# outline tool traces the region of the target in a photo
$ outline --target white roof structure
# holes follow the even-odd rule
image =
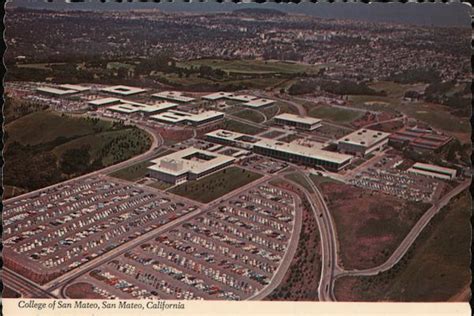
[[[273,100],[261,98],[260,99],[256,99],[242,104],[244,106],[245,106],[253,108],[258,108],[269,105],[270,105],[276,102]]]
[[[415,163],[412,167],[408,169],[408,171],[417,173],[429,176],[447,179],[452,179],[456,177],[457,171],[454,169],[439,166],[430,164],[422,163]]]
[[[101,98],[90,101],[88,103],[91,105],[97,106],[106,105],[122,102],[122,100],[117,98],[107,97],[105,98]]]
[[[224,113],[216,111],[205,111],[197,114],[180,111],[174,110],[166,112],[150,116],[150,118],[170,123],[174,123],[193,122],[198,123],[206,120],[215,118],[216,119],[224,116]]]
[[[74,90],[81,92],[90,90],[92,88],[79,85],[69,84],[63,84],[59,86],[60,88]]]
[[[174,103],[166,102],[158,103],[151,105],[133,102],[121,100],[121,103],[119,104],[108,107],[107,110],[124,113],[125,114],[129,114],[138,112],[147,113],[153,113],[165,111],[177,107],[178,105]]]
[[[201,174],[209,170],[219,167],[219,166],[233,162],[235,158],[228,156],[191,147],[162,157],[160,157],[151,161],[152,165],[147,168],[150,170],[157,171],[176,176],[186,173]]]
[[[221,99],[228,99],[230,95],[231,96],[234,94],[227,92],[216,92],[214,93],[203,96],[202,95],[202,99],[209,100],[213,101]]]
[[[338,142],[339,143],[361,146],[369,148],[377,143],[389,137],[390,133],[367,129],[360,129],[356,131],[339,139]]]
[[[279,119],[293,122],[297,123],[301,123],[311,125],[317,124],[321,122],[322,120],[320,119],[311,117],[287,113],[283,113],[274,117],[274,119]]]
[[[186,103],[187,102],[191,102],[195,100],[195,98],[184,96],[182,92],[176,91],[163,91],[158,93],[152,94],[153,97],[180,102]]]
[[[265,138],[260,140],[254,145],[263,148],[272,149],[289,154],[293,154],[306,157],[327,161],[335,163],[340,164],[344,163],[350,160],[353,156],[345,154],[342,154],[305,146],[295,143],[286,143],[279,141]]]
[[[48,87],[38,87],[36,90],[40,92],[56,95],[60,96],[64,95],[73,94],[79,92],[79,91],[71,89],[67,89]]]
[[[210,136],[221,139],[230,140],[234,141],[239,140],[239,138],[243,136],[247,136],[247,134],[244,134],[227,130],[222,129],[218,129],[208,133],[206,133],[206,136]]]
[[[104,88],[101,89],[101,91],[116,94],[125,96],[130,95],[141,93],[146,91],[146,89],[139,88],[122,85],[117,85],[115,86],[111,86]]]
[[[257,97],[256,96],[246,95],[234,95],[232,94],[227,97],[227,98],[233,100],[242,102],[246,102],[257,99]]]

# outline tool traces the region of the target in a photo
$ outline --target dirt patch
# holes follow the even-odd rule
[[[103,299],[105,298],[101,295],[93,291],[94,289],[93,285],[90,284],[85,282],[79,282],[71,285],[66,289],[66,295],[68,298],[77,299]]]
[[[386,261],[423,213],[429,208],[429,204],[416,202],[405,201],[398,198],[374,191],[368,191],[345,184],[328,182],[320,184],[330,211],[334,219],[338,236],[341,265],[347,269],[365,269],[377,266]]]

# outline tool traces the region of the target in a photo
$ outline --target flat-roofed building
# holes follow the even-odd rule
[[[139,113],[147,116],[148,115],[160,113],[169,110],[176,108],[178,105],[174,103],[167,102],[163,102],[150,105],[140,103],[121,100],[121,103],[108,107],[106,110],[123,114],[130,114]]]
[[[152,165],[147,168],[150,176],[164,182],[175,184],[179,184],[191,180],[196,180],[228,166],[232,164],[236,158],[220,154],[191,147],[162,157],[157,158],[151,161]]]
[[[206,111],[199,113],[192,113],[174,110],[150,116],[151,119],[164,123],[171,124],[181,124],[188,125],[197,126],[205,124],[219,120],[224,118],[225,114],[221,112],[215,111]]]
[[[440,134],[437,134],[432,131],[424,129],[412,128],[408,128],[399,131],[390,135],[389,140],[390,144],[406,144],[416,150],[423,151],[435,151],[439,149],[449,143],[453,137]]]
[[[117,98],[107,97],[105,98],[101,98],[89,101],[88,104],[96,107],[101,106],[117,104],[122,102],[122,100]]]
[[[117,85],[115,86],[111,86],[104,88],[100,89],[101,91],[109,93],[121,95],[125,96],[132,95],[144,92],[147,90],[145,89],[140,88],[121,85]]]
[[[314,130],[321,127],[321,119],[311,117],[292,114],[288,113],[284,113],[276,116],[274,118],[276,124],[288,126],[292,126],[298,129],[310,131]]]
[[[58,87],[65,89],[75,90],[79,92],[82,92],[87,91],[91,89],[90,87],[80,86],[82,85],[68,84],[63,84]]]
[[[343,137],[337,141],[338,145],[338,151],[354,155],[360,156],[364,156],[374,151],[383,149],[388,143],[388,139],[391,133],[387,133],[374,130],[366,129],[360,129],[352,133]]]
[[[262,98],[259,99],[255,99],[241,104],[244,106],[251,108],[260,108],[272,105],[276,102],[273,100]]]
[[[206,134],[206,138],[211,141],[214,142],[226,145],[243,148],[248,149],[252,149],[254,144],[260,140],[261,138],[241,133],[231,131],[222,129],[217,130],[213,131]]]
[[[210,94],[202,96],[202,99],[210,101],[215,101],[223,99],[230,99],[228,98],[234,94],[229,92],[225,92],[219,91],[221,92],[217,92]]]
[[[260,154],[296,163],[307,165],[313,167],[321,167],[324,169],[332,171],[338,171],[349,165],[353,156],[314,148],[308,147],[294,143],[286,143],[271,139],[263,139],[254,144],[253,148],[254,152]]]
[[[408,169],[408,171],[414,173],[431,177],[436,178],[447,180],[451,180],[455,178],[457,173],[458,172],[454,169],[448,168],[430,164],[422,163],[415,163],[412,167]]]
[[[80,92],[77,90],[63,88],[45,87],[39,87],[35,90],[41,93],[48,94],[48,95],[61,96],[74,94]]]
[[[186,103],[191,102],[195,100],[196,99],[191,97],[185,96],[182,92],[176,91],[163,91],[158,93],[152,94],[153,97],[162,99],[167,100],[176,101],[174,102]]]

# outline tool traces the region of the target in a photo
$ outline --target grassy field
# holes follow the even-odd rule
[[[259,133],[263,131],[263,129],[261,128],[256,127],[252,125],[246,124],[242,122],[231,119],[225,119],[223,128],[231,131],[244,133],[247,134],[254,135]]]
[[[470,261],[471,232],[470,221],[471,213],[469,192],[465,192],[441,211],[424,230],[410,250],[400,262],[392,269],[377,276],[367,277],[350,277],[342,278],[336,282],[336,295],[339,301],[388,301],[423,302],[468,301],[471,276],[469,267]]]
[[[308,115],[314,117],[320,118],[332,121],[338,123],[349,123],[362,116],[363,114],[362,112],[332,107],[331,106],[319,105],[321,106],[313,107],[309,108]]]
[[[305,188],[305,189],[311,193],[314,192],[313,190],[307,182],[302,176],[297,173],[291,173],[284,176],[284,178],[285,178],[300,185]]]
[[[405,201],[379,192],[365,190],[348,185],[332,182],[327,182],[320,185],[323,193],[328,201],[327,205],[334,219],[339,242],[340,255],[343,266],[348,269],[364,269],[374,267],[385,262],[420,217],[429,208],[428,204]]]
[[[245,109],[241,111],[239,111],[233,114],[234,115],[240,118],[253,122],[258,123],[262,123],[265,119],[265,118],[262,113],[261,113],[258,111],[249,109]]]
[[[177,66],[184,68],[188,68],[194,66],[209,66],[215,69],[220,69],[228,73],[247,74],[277,74],[275,73],[290,74],[303,72],[312,73],[316,73],[325,65],[317,65],[319,66],[296,63],[292,63],[280,61],[241,60],[233,60],[211,59],[200,59],[198,60],[194,60],[177,63]]]
[[[6,125],[6,131],[8,135],[5,140],[4,160],[5,158],[4,184],[11,187],[17,187],[16,191],[10,190],[8,194],[18,194],[50,185],[93,171],[130,158],[147,150],[151,143],[151,137],[146,132],[134,127],[108,121],[63,115],[50,111],[38,111],[21,117]]]
[[[222,170],[198,180],[182,184],[170,190],[170,192],[201,202],[207,203],[224,195],[261,177],[262,175],[235,167],[229,167],[229,168]]]
[[[113,172],[109,174],[110,176],[130,181],[136,181],[142,178],[146,175],[148,166],[153,164],[149,161],[142,161],[122,169]],[[163,150],[157,155],[153,157],[155,158],[160,157],[173,152],[174,151],[168,150]]]

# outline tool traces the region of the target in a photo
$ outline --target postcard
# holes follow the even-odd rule
[[[181,315],[470,315],[471,281],[471,95],[471,7],[464,3],[282,3],[184,2],[40,1],[12,0],[5,7],[3,182],[3,310],[6,315],[150,315],[158,313]]]

